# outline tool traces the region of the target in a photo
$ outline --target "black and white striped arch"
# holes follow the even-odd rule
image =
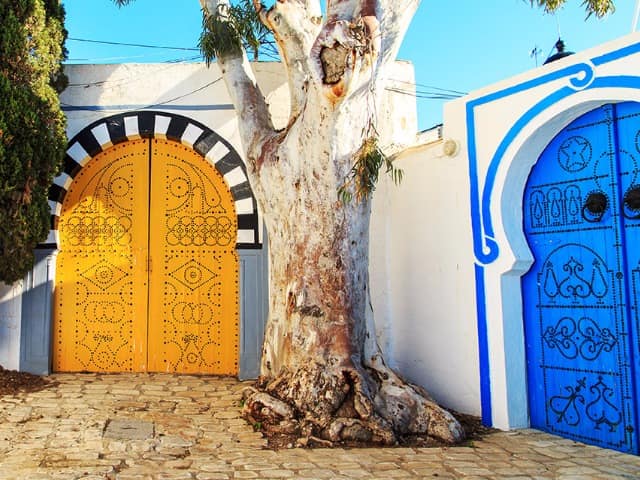
[[[237,248],[260,248],[257,205],[247,178],[245,165],[236,151],[227,141],[210,129],[200,123],[183,116],[164,112],[148,111],[141,111],[116,115],[99,120],[84,128],[68,144],[63,171],[55,180],[49,191],[49,202],[52,215],[51,229],[48,239],[40,247],[58,248],[58,220],[65,195],[74,178],[91,158],[115,144],[130,140],[142,138],[164,138],[181,143],[192,148],[210,162],[224,178],[234,199],[238,223]]]

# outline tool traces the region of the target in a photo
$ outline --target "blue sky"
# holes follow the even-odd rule
[[[551,51],[560,31],[568,50],[577,52],[631,33],[635,0],[617,0],[617,12],[604,19],[589,18],[586,22],[581,0],[571,0],[557,15],[547,15],[524,0],[467,0],[449,1],[423,0],[405,39],[399,58],[412,61],[415,67],[418,98],[419,128],[425,129],[442,121],[442,100],[431,98],[442,89],[468,92],[537,67],[536,60],[529,54],[536,46],[539,51],[538,64],[542,63]],[[109,0],[63,0],[67,13],[67,28],[70,38],[175,47],[196,48],[201,24],[199,5],[196,0],[136,0],[133,4],[119,9]],[[198,56],[198,51],[139,48],[68,40],[69,63],[161,62],[192,59]]]

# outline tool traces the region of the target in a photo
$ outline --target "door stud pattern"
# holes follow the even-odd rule
[[[149,360],[151,370],[195,373],[206,372],[228,374],[236,373],[238,368],[238,261],[235,249],[236,217],[231,196],[226,188],[222,176],[209,164],[202,162],[197,154],[185,146],[156,138],[152,143],[152,185],[151,224],[155,226],[150,235],[150,255],[155,261],[151,272],[149,342]]]
[[[636,419],[638,415],[638,328],[635,272],[639,259],[640,243],[638,223],[630,219],[634,198],[631,193],[638,180],[638,133],[640,129],[640,105],[634,102],[600,107],[573,121],[550,142],[530,174],[524,195],[524,228],[535,262],[522,280],[528,371],[529,398],[531,426],[589,443],[638,454]]]
[[[117,146],[101,154],[82,171],[67,193],[59,223],[61,249],[57,258],[54,309],[54,369],[60,371],[121,371],[144,370],[144,358],[137,346],[146,335],[146,322],[133,323],[135,318],[146,318],[146,280],[140,280],[139,255],[144,249],[147,215],[145,205],[139,198],[145,196],[147,176],[148,146],[145,141],[136,141],[125,147]]]
[[[237,225],[233,199],[221,175],[199,155],[186,147],[171,141],[157,139],[132,141],[116,145],[92,159],[73,182],[64,200],[59,222],[60,248],[57,264],[55,303],[54,368],[59,371],[158,371],[231,374],[238,373],[238,263],[235,248]]]

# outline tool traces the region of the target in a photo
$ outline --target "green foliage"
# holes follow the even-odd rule
[[[260,47],[269,41],[271,37],[271,32],[260,20],[253,5],[252,0],[242,0],[232,7],[232,16],[234,19],[244,46],[247,50],[253,53],[253,60],[257,62]]]
[[[218,6],[217,12],[212,12],[208,15],[203,15],[203,30],[200,37],[199,46],[205,58],[207,65],[214,59],[223,56],[233,57],[242,55],[242,43],[239,29],[234,21],[234,17],[230,15],[231,9],[223,4]]]
[[[369,197],[375,189],[381,168],[385,166],[385,173],[389,174],[396,185],[402,181],[403,175],[403,171],[395,166],[390,158],[383,153],[379,146],[378,141],[376,136],[371,136],[366,139],[356,155],[354,163],[345,181],[338,189],[338,195],[342,203],[348,203],[355,197],[356,201],[359,202]]]
[[[0,280],[9,283],[21,278],[32,267],[34,246],[45,239],[50,228],[50,212],[47,200],[48,190],[63,158],[66,144],[65,120],[60,108],[57,92],[67,84],[60,65],[67,52],[63,48],[66,32],[63,27],[64,11],[58,0],[0,0]]]
[[[261,22],[253,4],[252,0],[241,0],[229,6],[220,4],[216,12],[210,12],[210,15],[203,15],[203,31],[200,38],[199,46],[208,64],[214,59],[223,56],[240,56],[243,48],[252,52],[253,60],[257,62],[260,48],[264,43],[270,43],[271,32]]]
[[[582,4],[585,8],[588,17],[594,15],[599,18],[615,11],[614,0],[583,0]],[[565,4],[567,0],[530,0],[531,5],[533,5],[544,8],[545,11],[550,13],[556,11]]]
[[[264,45],[273,45],[272,33],[260,20],[252,0],[237,0],[229,5],[223,4],[218,5],[216,12],[204,12],[203,19],[202,31],[199,41],[199,46],[208,66],[216,58],[223,56],[241,56],[243,48],[252,53],[253,60],[258,61],[260,47]],[[113,0],[120,7],[125,6],[136,0]]]

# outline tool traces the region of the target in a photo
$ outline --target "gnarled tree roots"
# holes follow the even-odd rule
[[[252,424],[258,426],[267,433],[284,435],[297,438],[297,446],[330,446],[338,444],[367,444],[394,445],[412,436],[426,437],[438,444],[454,444],[464,439],[464,433],[458,421],[449,413],[436,404],[422,389],[405,381],[384,365],[366,368],[348,367],[330,367],[316,363],[310,363],[293,371],[285,371],[273,379],[259,378],[255,388],[250,388],[245,391],[243,415]]]

